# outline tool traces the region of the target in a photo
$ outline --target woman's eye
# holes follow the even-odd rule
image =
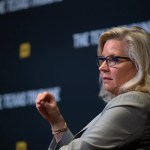
[[[112,57],[112,61],[119,62],[119,59],[115,57]]]

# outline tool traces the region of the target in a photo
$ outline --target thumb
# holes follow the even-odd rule
[[[50,107],[50,105],[47,101],[45,102],[42,101],[41,104],[47,109],[51,108]]]
[[[41,103],[40,104],[44,107],[46,108],[49,107],[49,103],[46,101],[47,102],[41,101]]]

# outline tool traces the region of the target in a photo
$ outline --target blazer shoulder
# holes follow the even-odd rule
[[[121,94],[118,96],[117,96],[110,101],[107,105],[107,107],[123,106],[128,106],[135,107],[144,108],[142,107],[147,108],[149,108],[150,110],[150,94],[141,92],[131,91],[133,92],[129,92]]]

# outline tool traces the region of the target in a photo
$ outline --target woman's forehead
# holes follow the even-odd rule
[[[125,49],[127,49],[127,47],[125,43],[123,41],[114,39],[112,40],[110,40],[106,41],[106,42],[101,52],[100,51],[101,55],[125,55]]]

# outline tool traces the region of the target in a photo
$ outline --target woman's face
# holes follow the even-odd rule
[[[106,64],[106,61],[103,62],[99,68],[100,74],[103,81],[104,86],[105,90],[115,95],[118,95],[119,89],[124,83],[128,81],[136,75],[137,71],[137,70],[134,64],[131,60],[123,59],[119,59],[119,63],[118,63],[114,66],[111,67]],[[111,40],[107,40],[103,48],[102,54],[101,55],[105,57],[108,56],[117,56],[128,57],[124,50],[127,49],[126,45],[123,41],[115,39],[109,39]]]

